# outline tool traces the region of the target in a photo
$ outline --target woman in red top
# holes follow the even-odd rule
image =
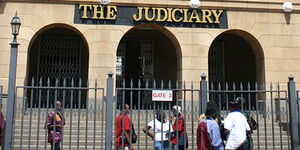
[[[173,130],[173,135],[171,139],[172,141],[172,149],[177,150],[184,150],[186,146],[186,150],[188,147],[188,140],[187,133],[185,131],[185,124],[184,117],[181,111],[181,107],[179,106],[173,106],[172,109],[173,113],[176,118],[175,122],[174,123],[172,126]],[[178,132],[178,136],[177,134]]]

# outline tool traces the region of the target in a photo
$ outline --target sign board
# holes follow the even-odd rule
[[[75,7],[74,24],[94,24],[121,25],[125,25],[134,26],[139,24],[148,23],[152,23],[167,27],[172,27],[195,28],[221,28],[225,29],[228,28],[227,15],[227,11],[220,9],[201,9],[183,8],[161,7],[137,6],[117,6],[109,5],[87,4],[76,4]]]
[[[173,95],[172,90],[152,90],[152,101],[164,101],[171,102],[173,99]]]

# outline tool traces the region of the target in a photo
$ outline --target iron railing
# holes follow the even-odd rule
[[[80,82],[76,88],[73,83],[71,87],[63,86],[59,86],[58,81],[55,87],[41,82],[29,85],[26,83],[22,86],[17,86],[13,145],[14,149],[49,149],[50,145],[47,142],[48,130],[45,125],[45,121],[49,112],[58,112],[54,107],[56,101],[62,101],[63,105],[62,113],[64,114],[66,123],[63,127],[61,149],[106,149],[104,150],[116,149],[116,117],[124,112],[121,107],[126,103],[133,107],[128,115],[131,121],[130,128],[134,126],[137,137],[137,142],[131,145],[136,149],[140,150],[147,149],[153,149],[154,143],[152,139],[147,136],[148,130],[144,134],[142,129],[147,126],[150,121],[155,119],[157,111],[164,111],[166,114],[166,120],[173,118],[172,106],[181,106],[185,124],[184,128],[187,133],[188,141],[189,149],[197,149],[196,132],[198,125],[198,119],[201,114],[205,112],[207,101],[214,101],[219,105],[220,117],[225,118],[229,112],[228,107],[228,102],[238,97],[243,97],[247,100],[241,105],[243,113],[252,115],[259,127],[251,134],[254,149],[287,149],[295,150],[299,149],[297,142],[299,142],[298,128],[299,126],[299,101],[297,105],[297,95],[300,91],[296,91],[295,87],[295,83],[291,77],[288,85],[255,83],[244,86],[241,84],[227,83],[222,88],[221,84],[209,84],[206,80],[206,76],[203,75],[200,82],[176,82],[172,86],[172,82],[155,81],[151,83],[138,81],[136,85],[132,84],[128,87],[120,87],[114,88],[115,84],[111,72],[107,80],[106,94],[104,97],[104,88],[99,88],[96,80],[92,87],[88,82],[86,87],[81,86]],[[151,95],[147,98],[141,98],[146,95],[142,92],[150,93],[154,90],[171,90],[173,95],[171,102],[162,102],[142,103],[141,101],[147,99],[151,100]],[[72,106],[78,104],[70,102],[66,105],[65,101],[67,96],[72,100],[76,90],[79,94],[86,93],[86,108]],[[27,100],[28,93],[38,95],[37,103],[37,107],[29,106],[33,104],[27,101],[34,101],[32,96]],[[40,105],[43,98],[46,99],[47,104],[45,108]],[[49,98],[49,93],[54,93],[55,100],[51,102]],[[170,121],[169,128],[179,126]],[[42,93],[47,93],[42,98]],[[172,138],[169,133],[167,138]],[[59,90],[62,95],[58,96]],[[123,129],[122,135],[126,134]],[[125,143],[124,137],[121,142]],[[80,95],[78,105],[80,105]],[[172,146],[170,141],[168,146]],[[154,129],[156,125],[154,122]]]
[[[70,150],[77,149],[104,149],[104,138],[103,133],[105,133],[104,128],[105,117],[104,96],[104,88],[97,87],[97,81],[95,81],[91,87],[89,83],[87,83],[87,87],[80,86],[82,85],[79,80],[78,86],[74,87],[74,82],[73,80],[70,87],[62,86],[58,86],[59,80],[56,81],[56,86],[50,86],[49,79],[46,85],[42,83],[27,85],[26,82],[24,86],[17,86],[17,93],[21,93],[23,95],[17,95],[16,121],[14,127],[14,149],[49,149],[50,145],[47,140],[48,134],[48,129],[46,125],[47,114],[53,112],[58,112],[54,104],[58,101],[62,101],[62,108],[61,112],[65,118],[63,121],[64,126],[62,126],[62,135],[61,148]],[[87,107],[84,109],[75,105],[80,105],[81,101],[80,95],[78,103],[73,103],[75,93],[81,94],[85,93]],[[38,95],[37,106],[33,106],[33,95]],[[54,101],[51,101],[50,97],[50,93],[54,93]],[[42,107],[42,100],[45,100],[46,106]],[[65,103],[66,99],[70,99],[71,103]],[[29,93],[31,94],[31,98],[27,99]],[[54,119],[54,124],[56,124],[56,119]],[[63,94],[58,95],[59,91]]]
[[[141,83],[140,80],[138,85],[131,84],[130,88],[116,88],[116,94],[123,95],[121,100],[123,105],[127,103],[132,106],[134,102],[138,103],[129,116],[133,119],[133,124],[138,131],[138,142],[132,145],[138,149],[144,149],[153,148],[153,141],[145,134],[141,134],[140,130],[151,120],[155,119],[155,114],[157,109],[165,111],[170,119],[172,115],[171,106],[176,105],[182,106],[183,110],[183,114],[186,118],[187,129],[189,140],[189,148],[194,149],[196,148],[196,129],[198,126],[198,118],[205,110],[202,105],[207,102],[207,100],[216,102],[219,105],[220,117],[225,118],[229,112],[228,105],[229,101],[239,97],[243,97],[248,100],[241,106],[242,110],[245,114],[250,114],[257,121],[258,127],[251,135],[254,141],[253,146],[254,149],[291,149],[291,139],[289,122],[290,124],[290,115],[288,99],[288,93],[287,88],[288,87],[270,83],[268,87],[264,84],[254,83],[252,87],[250,83],[245,87],[240,84],[230,83],[233,85],[222,87],[220,85],[214,88],[212,83],[209,87],[205,81],[205,76],[203,76],[200,85],[203,85],[199,88],[195,88],[195,83],[190,83],[189,87],[187,87],[187,83],[183,81],[182,88],[179,88],[177,81],[176,88],[170,88],[173,86],[169,83],[159,82],[159,85],[154,82],[151,86],[146,83]],[[172,90],[174,94],[174,101],[166,104],[159,102],[155,102],[149,106],[141,105],[141,96],[143,92],[151,91],[157,89],[163,89]],[[130,101],[126,100],[126,98],[130,97]],[[117,116],[119,112],[115,112],[115,116]],[[125,93],[130,93],[128,97]],[[141,85],[146,85],[145,87],[141,87]],[[238,84],[240,86],[236,88]],[[233,87],[230,89],[227,87]],[[229,83],[224,84],[228,85]]]

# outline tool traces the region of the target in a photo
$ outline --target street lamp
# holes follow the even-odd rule
[[[15,38],[19,33],[19,29],[21,24],[20,19],[17,15],[17,11],[11,22],[12,32],[12,36],[13,34]]]
[[[10,43],[11,47],[10,58],[9,75],[8,94],[7,104],[6,123],[5,141],[4,145],[4,149],[7,150],[11,150],[12,148],[12,140],[14,116],[15,101],[15,97],[16,77],[17,57],[18,48],[17,37],[18,33],[19,35],[19,30],[21,23],[19,18],[17,15],[17,11],[15,15],[12,19],[11,24],[13,39],[14,40]]]

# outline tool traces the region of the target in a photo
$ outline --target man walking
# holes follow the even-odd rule
[[[244,114],[240,112],[241,105],[241,101],[239,97],[235,100],[230,102],[229,107],[230,112],[227,117],[224,123],[225,132],[228,134],[229,134],[227,140],[226,146],[225,149],[228,150],[237,150],[241,149],[245,141],[246,143],[246,131],[250,131],[251,130],[247,121],[247,119]]]
[[[129,117],[128,116],[129,112],[130,114],[130,108],[128,104],[124,104],[122,112],[116,117],[116,148],[119,150],[134,150],[134,149],[130,143],[130,126],[131,122]]]

